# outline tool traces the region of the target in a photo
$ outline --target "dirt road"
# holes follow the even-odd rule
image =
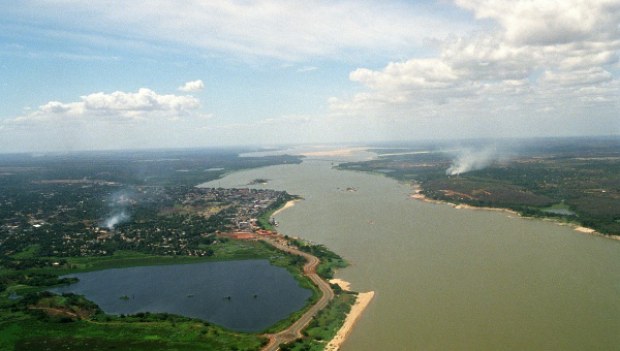
[[[265,238],[261,238],[266,242],[279,249],[290,253],[296,255],[304,257],[307,261],[303,268],[305,275],[312,280],[315,285],[319,288],[322,293],[321,298],[307,311],[296,321],[286,329],[278,333],[265,335],[271,340],[263,349],[263,351],[275,351],[279,349],[279,345],[283,343],[287,343],[302,337],[301,331],[309,324],[313,317],[333,299],[334,294],[329,284],[316,274],[316,268],[320,262],[317,257],[288,246],[280,244],[271,239]]]

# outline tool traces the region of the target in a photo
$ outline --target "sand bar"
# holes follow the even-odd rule
[[[374,290],[369,292],[361,293],[358,294],[355,304],[351,308],[350,312],[347,316],[343,325],[334,337],[326,346],[324,350],[329,351],[335,351],[339,350],[341,345],[345,341],[347,336],[362,313],[368,305],[374,296]]]
[[[351,156],[355,153],[361,151],[365,151],[369,148],[365,147],[353,147],[349,148],[343,148],[331,150],[303,152],[301,155],[309,157],[344,157]]]
[[[594,230],[594,229],[581,226],[578,226],[574,228],[576,231],[584,233],[591,234],[597,231]]]
[[[287,202],[284,206],[275,211],[272,215],[273,216],[275,216],[290,208],[294,206],[296,202],[301,201],[297,199],[295,200],[291,200]]]
[[[582,233],[591,235],[604,237],[610,239],[620,241],[620,236],[618,235],[609,235],[601,233],[591,228],[576,225],[570,224],[568,224],[572,226],[575,231]]]
[[[329,283],[339,285],[341,289],[346,291],[350,291],[350,283],[341,279],[338,279],[337,278],[329,280]]]
[[[358,293],[356,300],[346,318],[342,326],[331,341],[326,346],[324,350],[327,351],[336,351],[340,349],[340,347],[352,329],[354,325],[368,305],[374,296],[374,291],[369,291],[371,292]],[[340,279],[331,279],[330,283],[339,285],[344,290],[349,290],[350,286],[350,283]]]

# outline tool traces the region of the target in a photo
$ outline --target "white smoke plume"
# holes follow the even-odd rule
[[[499,158],[496,149],[488,147],[483,149],[476,150],[468,149],[461,151],[451,165],[446,171],[446,175],[458,175],[473,171],[482,169],[487,167],[496,160]]]
[[[115,214],[110,217],[107,218],[104,223],[104,226],[110,230],[113,230],[115,226],[128,220],[130,217],[126,212],[122,211],[122,212]]]
[[[129,208],[134,201],[128,192],[122,191],[112,195],[109,201],[108,205],[110,208],[110,213],[107,218],[103,220],[102,226],[110,230],[113,230],[115,226],[124,222],[128,221],[130,219]]]

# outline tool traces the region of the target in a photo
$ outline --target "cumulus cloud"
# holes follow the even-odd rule
[[[199,91],[203,89],[204,89],[204,84],[202,80],[197,80],[193,81],[189,81],[184,84],[177,89],[183,92],[192,92]]]
[[[203,136],[197,131],[206,126],[211,115],[202,112],[200,102],[197,98],[185,95],[161,94],[145,87],[133,92],[116,91],[111,93],[99,92],[82,96],[75,102],[50,101],[34,109],[30,109],[18,117],[0,120],[0,148],[7,150],[25,151],[34,150],[71,150],[184,146],[196,146]]]
[[[440,60],[434,59],[417,59],[399,63],[390,63],[381,71],[374,71],[367,69],[358,69],[350,74],[351,81],[357,81],[373,89],[402,91],[407,89],[428,88],[444,88],[452,85],[458,78],[456,72],[448,65]]]
[[[617,0],[548,0],[544,1],[524,0],[512,1],[456,0],[457,4],[474,12],[478,18],[495,20],[504,28],[506,40],[516,45],[555,45],[586,41],[601,41],[618,40],[618,13],[620,6]]]
[[[161,95],[147,88],[141,88],[136,92],[124,92],[118,91],[110,93],[99,92],[79,97],[81,101],[66,103],[51,101],[41,106],[37,109],[25,115],[16,118],[11,121],[15,124],[48,122],[59,123],[78,120],[89,122],[106,121],[121,121],[144,120],[156,118],[164,118],[173,119],[188,115],[200,107],[199,100],[191,96],[167,95]]]
[[[350,73],[350,79],[361,84],[366,89],[350,97],[329,99],[332,114],[369,117],[374,116],[376,120],[407,119],[424,123],[424,117],[441,118],[460,123],[480,124],[501,123],[509,119],[511,128],[517,126],[525,134],[532,131],[534,121],[565,119],[566,123],[546,132],[554,133],[578,124],[580,119],[597,118],[608,122],[617,116],[619,105],[618,53],[620,49],[620,2],[609,0],[584,1],[580,0],[544,1],[520,0],[485,1],[481,0],[457,0],[456,4],[472,12],[479,20],[492,21],[494,26],[487,23],[479,30],[463,36],[453,36],[438,43],[439,52],[434,57],[416,58],[390,63],[381,69],[360,68]],[[589,133],[609,133],[609,126],[600,123],[589,125]],[[596,115],[591,106],[596,106]]]

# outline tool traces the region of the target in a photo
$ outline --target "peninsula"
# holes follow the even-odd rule
[[[258,158],[239,158],[233,154],[156,154],[145,152],[127,160],[113,153],[98,156],[93,160],[82,155],[57,157],[53,156],[33,159],[26,155],[0,159],[1,181],[4,190],[0,195],[0,318],[0,348],[30,350],[49,345],[70,349],[87,347],[96,350],[130,344],[137,349],[222,349],[255,350],[300,349],[310,344],[323,346],[344,324],[349,327],[360,312],[359,303],[344,321],[358,295],[327,282],[333,275],[334,270],[347,265],[342,259],[325,248],[279,234],[274,230],[272,217],[293,205],[297,199],[283,191],[236,188],[197,188],[191,185],[219,176],[229,170],[299,161],[289,156]],[[301,286],[313,290],[313,295],[305,308],[262,333],[250,334],[230,331],[203,321],[162,313],[140,313],[129,316],[109,315],[84,297],[71,294],[55,295],[47,291],[52,287],[75,282],[74,278],[60,278],[69,273],[136,266],[187,263],[262,258],[290,271]],[[194,331],[184,335],[174,333],[180,328]],[[141,167],[142,176],[125,168]],[[122,294],[120,300],[127,301],[133,298]],[[265,185],[262,179],[254,184]]]

